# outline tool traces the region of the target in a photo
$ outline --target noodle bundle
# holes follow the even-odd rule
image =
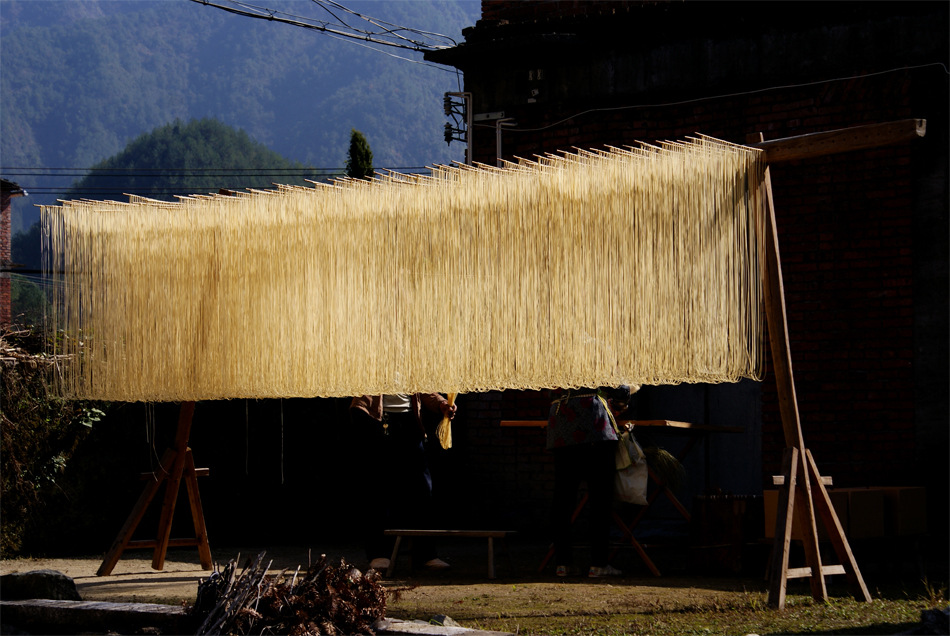
[[[497,167],[435,166],[429,175],[382,175],[375,179],[224,195],[186,196],[173,203],[130,197],[129,203],[74,201],[42,208],[45,270],[61,282],[51,304],[50,323],[59,332],[53,353],[67,355],[58,385],[63,396],[116,401],[177,401],[228,398],[304,397],[417,392],[468,392],[507,389],[694,382],[729,382],[762,376],[764,338],[762,277],[764,208],[762,152],[702,137],[652,146],[550,155]]]

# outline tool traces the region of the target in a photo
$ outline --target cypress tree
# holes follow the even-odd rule
[[[347,176],[352,178],[371,179],[374,173],[372,164],[373,158],[372,151],[367,141],[362,133],[355,129],[351,129],[350,141],[346,166],[346,172]]]

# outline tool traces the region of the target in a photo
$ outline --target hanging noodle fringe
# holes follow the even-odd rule
[[[59,332],[54,353],[70,355],[59,389],[64,396],[117,401],[174,401],[228,398],[275,398],[442,391],[453,392],[633,384],[734,381],[761,377],[763,360],[762,282],[764,205],[762,154],[754,149],[703,137],[656,145],[545,155],[500,167],[435,166],[429,175],[380,175],[376,179],[220,195],[187,196],[171,203],[131,196],[128,203],[73,201],[42,208],[45,269],[64,283],[51,304],[50,323]]]

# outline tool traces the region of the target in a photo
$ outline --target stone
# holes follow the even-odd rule
[[[462,626],[450,617],[442,614],[434,615],[429,622],[432,624],[447,627],[460,627]]]
[[[930,631],[922,631],[921,634],[946,634],[950,633],[950,607],[943,610],[935,609],[925,610],[921,612],[921,626]]]
[[[19,573],[12,573],[0,576],[0,597],[4,600],[37,599],[68,600],[82,601],[74,580],[58,571],[45,569]]]

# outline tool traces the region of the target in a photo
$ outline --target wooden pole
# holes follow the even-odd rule
[[[207,531],[204,518],[203,508],[201,503],[197,480],[197,471],[190,447],[186,452],[185,475],[185,481],[195,533],[195,537],[199,554],[199,560],[204,570],[213,570],[213,563]]]
[[[781,492],[789,491],[787,514],[794,510],[802,529],[806,563],[811,569],[810,583],[813,599],[827,601],[827,591],[823,577],[810,481],[805,463],[805,449],[798,410],[789,342],[783,279],[769,167],[765,168],[764,183],[767,200],[766,225],[766,289],[765,298],[766,316],[786,447],[796,451],[793,456],[794,466],[786,477],[786,485]],[[786,567],[771,572],[772,577],[787,578],[788,538],[776,535],[773,553],[782,550]],[[776,607],[784,607],[784,579],[781,584],[770,586],[769,603]],[[790,532],[791,520],[790,515],[783,526]],[[804,476],[800,483],[795,483],[795,474]],[[780,541],[785,541],[781,548]]]
[[[817,483],[815,490],[818,496],[815,500],[817,509],[828,532],[829,538],[839,560],[844,565],[844,572],[855,597],[866,602],[871,602],[871,597],[859,569],[851,549],[845,537],[844,532],[823,482],[818,476],[818,469],[811,452],[806,450],[806,462],[809,478]]]

